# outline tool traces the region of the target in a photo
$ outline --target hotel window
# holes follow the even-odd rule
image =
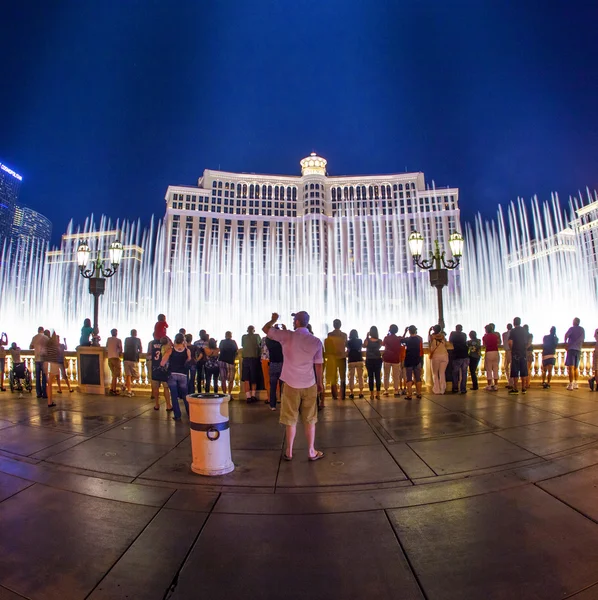
[[[212,187],[215,188],[217,187],[217,182],[215,181],[213,181]]]
[[[222,188],[222,181],[218,181],[218,188]]]

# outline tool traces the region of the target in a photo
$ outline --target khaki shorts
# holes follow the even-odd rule
[[[113,377],[120,377],[121,375],[121,362],[120,358],[109,358],[108,361],[110,370]]]
[[[125,376],[129,376],[133,379],[139,379],[138,363],[134,361],[124,361],[124,370]]]
[[[293,426],[297,424],[300,413],[303,423],[308,424],[313,424],[317,423],[317,385],[315,384],[308,388],[297,389],[292,387],[285,383],[283,387],[281,403],[281,410],[279,422],[285,425]]]

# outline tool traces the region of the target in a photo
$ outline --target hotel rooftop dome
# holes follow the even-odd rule
[[[300,162],[302,169],[302,176],[311,175],[321,175],[326,176],[326,170],[327,160],[323,158],[318,156],[315,152],[312,152],[309,157],[304,158]]]

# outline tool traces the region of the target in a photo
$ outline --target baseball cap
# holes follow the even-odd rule
[[[299,311],[295,313],[291,313],[291,316],[298,319],[299,320],[303,323],[306,324],[308,323],[310,318],[309,314],[305,311]]]

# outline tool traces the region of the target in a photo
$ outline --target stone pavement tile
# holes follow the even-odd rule
[[[538,486],[595,521],[598,522],[598,505],[596,502],[596,497],[598,490],[598,465],[594,466],[546,480],[537,483]]]
[[[206,491],[200,488],[185,488],[183,489],[177,489],[165,505],[165,508],[187,511],[202,512],[208,513],[212,510],[220,494]]]
[[[316,427],[316,447],[323,448],[351,446],[376,445],[381,443],[379,439],[370,426],[363,418],[362,420],[340,421],[330,421],[319,423]],[[299,425],[297,429],[297,435],[295,439],[294,446],[295,451],[307,448],[307,442],[303,430],[303,426]]]
[[[381,444],[377,446],[342,447],[329,448],[325,449],[325,457],[315,462],[308,461],[307,450],[295,450],[293,456],[293,461],[282,461],[277,481],[277,487],[351,485],[370,483],[406,480],[406,476],[387,451]]]
[[[73,435],[71,438],[47,448],[34,453],[30,457],[35,459],[44,460],[52,456],[72,447],[89,439],[88,437],[80,435]]]
[[[380,423],[394,441],[406,441],[477,432],[488,431],[489,427],[464,414],[455,412],[427,413],[425,418],[420,417],[380,419]]]
[[[278,411],[270,411],[267,405],[265,405],[263,401],[259,401],[253,405],[229,406],[229,418],[231,423],[243,423],[247,424],[268,423],[278,423],[280,412]]]
[[[467,409],[467,414],[481,421],[498,428],[505,428],[516,427],[544,421],[555,420],[562,417],[553,413],[526,405],[514,402],[477,408]]]
[[[17,425],[14,427],[0,430],[0,449],[24,456],[28,456],[34,453],[64,441],[72,437],[72,434],[63,433],[44,429],[37,427],[30,427],[23,425]]]
[[[160,511],[89,596],[89,600],[110,600],[120,598],[146,600],[162,600],[165,594],[207,518],[207,513],[167,510]]]
[[[110,501],[38,485],[34,485],[0,504],[0,556],[0,582],[9,588],[23,595],[37,600],[56,599],[84,599],[115,562],[130,545],[156,513],[158,509],[133,504]]]
[[[2,586],[0,586],[0,600],[22,600],[25,598],[24,597],[11,591],[6,588]]]
[[[448,600],[489,600],[511,598],[562,598],[598,580],[598,526],[594,523],[534,486],[524,486],[510,490],[439,504],[387,511],[412,565],[428,598]]]
[[[598,410],[593,412],[580,414],[570,418],[579,421],[598,426]]]
[[[543,456],[584,445],[598,440],[598,427],[569,419],[560,419],[551,421],[529,425],[497,432],[496,435],[508,440],[536,454]]]
[[[405,443],[400,442],[398,443],[392,443],[387,445],[387,449],[409,478],[415,479],[417,478],[432,477],[436,475],[423,460]]]
[[[120,421],[120,418],[112,415],[96,415],[75,411],[63,410],[59,408],[42,415],[28,419],[22,423],[62,431],[89,435],[94,434]]]
[[[598,600],[598,584],[597,584],[583,590],[578,593],[568,597],[568,600]]]
[[[0,429],[4,429],[9,427],[13,427],[15,424],[9,421],[0,421]]]
[[[189,436],[189,429],[188,425],[171,420],[167,421],[153,420],[140,417],[136,417],[108,430],[97,437],[134,442],[140,442],[163,445],[172,447],[178,444],[180,441]]]
[[[575,391],[571,391],[568,395],[559,395],[547,394],[544,398],[530,397],[530,394],[516,396],[517,402],[557,414],[564,416],[574,416],[595,411],[598,411],[598,401],[591,399],[593,396],[588,397],[584,394],[580,394]]]
[[[163,398],[161,398],[160,410],[156,411],[150,406],[145,410],[140,409],[141,411],[137,417],[142,418],[146,418],[151,420],[168,421],[172,420],[172,412],[167,412],[166,409]],[[181,402],[181,409],[186,418],[184,407]]]
[[[0,473],[0,502],[14,495],[32,485],[32,482],[1,472]]]
[[[191,471],[192,456],[190,449],[181,446],[170,451],[153,465],[141,474],[140,478],[147,480],[157,480],[169,482],[193,483],[199,485],[274,487],[281,455],[280,451],[257,450],[253,451],[243,450],[236,450],[232,452],[232,459],[235,465],[235,470],[228,474],[216,477],[201,476]]]
[[[468,411],[471,409],[482,408],[490,406],[494,406],[507,405],[513,402],[506,396],[502,396],[498,394],[482,393],[479,391],[470,391],[466,394],[453,394],[449,392],[443,395],[434,395],[430,396],[433,402],[452,411]]]
[[[95,437],[74,447],[48,458],[49,462],[100,472],[111,473],[133,477],[137,476],[169,451],[169,446],[136,442],[126,442],[126,441]]]
[[[231,424],[230,434],[231,438],[231,449],[236,450],[281,450],[284,434],[284,427],[276,422],[272,423],[235,423]]]
[[[419,400],[414,397],[411,401],[406,400],[402,397],[398,399],[374,401],[370,401],[371,405],[382,418],[401,418],[418,417],[423,414],[447,412],[447,409],[425,398]]]
[[[109,396],[89,399],[87,403],[81,404],[81,410],[84,410],[87,414],[94,415],[103,415],[124,416],[130,413],[138,414],[139,410],[150,406],[154,403],[147,398],[142,399],[123,397],[114,398]],[[59,406],[60,408],[60,400],[55,400]]]
[[[498,437],[492,433],[479,434],[452,438],[428,440],[416,442],[410,442],[409,446],[438,474],[445,474],[461,472],[523,461],[534,457],[534,455]]]
[[[43,465],[33,465],[0,457],[0,470],[5,473],[19,477],[26,480],[77,493],[119,501],[148,506],[162,506],[170,497],[174,491],[173,487],[162,487],[119,482],[92,476],[59,471],[50,468]]]
[[[42,400],[41,402],[33,401],[34,402],[28,401],[27,404],[21,404],[15,407],[7,406],[3,406],[0,402],[0,419],[14,423],[18,423],[24,420],[48,413],[47,400]]]
[[[197,597],[197,590],[207,597],[236,599],[253,598],[278,600],[282,597],[297,600],[306,598],[356,600],[365,598],[410,600],[423,598],[385,515],[380,511],[329,515],[275,516],[214,514],[210,516],[178,579],[178,583],[171,597],[175,600]]]
[[[361,410],[354,406],[349,406],[345,408],[341,409],[326,406],[324,409],[318,412],[318,422],[343,422],[364,420],[364,414]],[[378,413],[372,412],[371,406],[368,414],[372,414],[373,416],[378,417]]]

